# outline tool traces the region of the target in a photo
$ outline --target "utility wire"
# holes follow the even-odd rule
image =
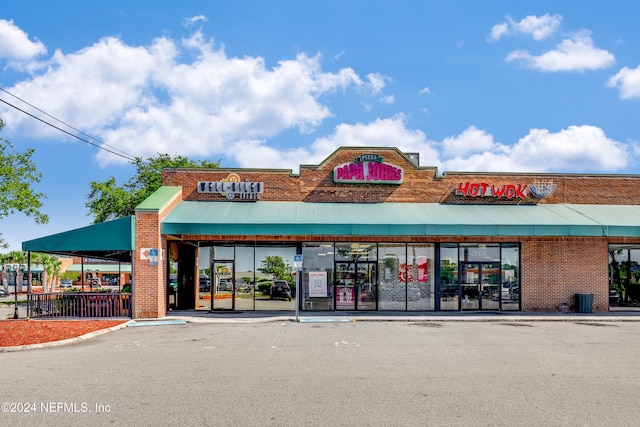
[[[60,120],[55,117],[11,93],[0,87],[0,91],[4,92],[10,95],[33,108],[51,118],[61,123],[77,132],[101,143],[103,145],[99,145],[61,128],[16,106],[1,98],[0,101],[15,109],[52,127],[64,133],[88,144],[130,161],[135,161],[136,158],[125,152],[109,145],[105,143],[101,140],[86,133]]]

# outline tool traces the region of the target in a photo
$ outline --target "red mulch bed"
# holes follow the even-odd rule
[[[47,320],[11,319],[11,320],[0,320],[0,347],[18,346],[51,342],[77,337],[92,332],[116,326],[126,322],[122,320]]]

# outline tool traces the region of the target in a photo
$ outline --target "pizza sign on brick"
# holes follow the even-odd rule
[[[373,154],[366,154],[358,157],[352,162],[344,163],[337,165],[333,171],[333,180],[337,183],[379,184],[402,184],[404,180],[404,170],[399,166],[389,163],[384,162],[381,156]]]

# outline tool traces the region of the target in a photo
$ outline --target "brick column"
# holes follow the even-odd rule
[[[166,316],[167,287],[166,266],[168,256],[166,240],[161,233],[162,221],[182,199],[181,194],[177,194],[174,198],[160,208],[156,209],[146,207],[136,208],[135,239],[133,282],[133,318],[157,318]],[[150,250],[158,250],[157,262],[155,266],[149,254]]]

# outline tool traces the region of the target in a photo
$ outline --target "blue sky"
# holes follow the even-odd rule
[[[113,175],[120,185],[135,172],[125,159],[135,156],[150,157],[159,152],[220,161],[222,166],[297,169],[300,164],[317,164],[339,146],[395,146],[407,152],[419,152],[422,166],[436,166],[438,171],[539,172],[602,174],[638,174],[640,83],[640,30],[637,25],[638,3],[630,1],[543,1],[529,2],[497,1],[363,0],[283,1],[115,1],[88,3],[74,0],[56,2],[23,0],[2,5],[0,16],[0,99],[123,156],[118,156],[60,132],[1,102],[0,115],[6,126],[0,135],[18,149],[35,148],[34,160],[43,177],[36,189],[47,194],[43,209],[50,217],[50,223],[39,226],[19,212],[0,221],[0,231],[12,250],[20,250],[21,242],[92,223],[85,205],[92,181],[104,181]]]

